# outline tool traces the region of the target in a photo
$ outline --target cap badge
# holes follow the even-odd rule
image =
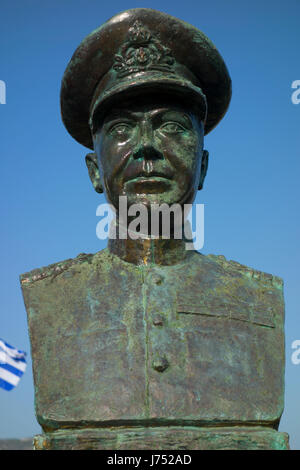
[[[172,67],[175,61],[171,53],[170,49],[162,45],[157,37],[138,21],[137,20],[128,31],[128,35],[126,40],[120,48],[114,59],[115,59],[113,67],[116,71],[118,77],[123,77],[138,72],[148,70],[160,70],[174,73],[173,67]]]

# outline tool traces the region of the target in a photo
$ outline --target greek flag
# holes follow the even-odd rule
[[[11,346],[7,343],[4,340],[0,339],[0,387],[4,388],[5,390],[9,391],[17,386],[22,376],[26,369],[27,364],[25,359],[26,353],[15,348]]]

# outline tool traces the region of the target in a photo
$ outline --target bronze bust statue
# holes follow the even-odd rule
[[[21,282],[28,318],[34,371],[36,414],[45,434],[36,437],[35,446],[39,449],[283,449],[288,448],[287,434],[276,431],[283,409],[284,379],[284,305],[281,279],[226,259],[222,256],[204,255],[194,250],[186,250],[185,240],[174,237],[174,227],[169,238],[149,236],[148,232],[136,239],[118,236],[110,239],[107,248],[93,255],[83,255],[21,275]],[[118,230],[122,225],[119,212],[119,197],[126,196],[129,206],[138,202],[149,209],[152,204],[192,204],[198,189],[202,189],[208,165],[208,152],[203,149],[204,136],[216,126],[227,110],[231,95],[231,81],[223,59],[208,38],[196,28],[164,13],[142,8],[125,11],[112,18],[82,41],[68,65],[62,81],[61,98],[62,117],[68,131],[80,143],[93,150],[86,158],[90,178],[96,191],[105,193],[107,200],[115,207]]]

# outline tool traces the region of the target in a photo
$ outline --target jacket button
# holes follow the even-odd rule
[[[152,279],[155,284],[160,285],[163,281],[163,277],[157,274],[153,275]]]
[[[152,365],[153,369],[159,372],[163,372],[164,371],[169,367],[169,363],[167,359],[164,357],[160,357],[156,359],[152,362]]]
[[[153,325],[158,326],[163,326],[163,317],[160,315],[156,315],[153,320]]]

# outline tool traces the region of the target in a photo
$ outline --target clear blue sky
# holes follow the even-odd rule
[[[207,2],[168,0],[153,1],[49,0],[3,0],[1,4],[0,46],[1,50],[0,78],[7,85],[7,104],[0,105],[1,135],[1,200],[2,209],[1,252],[1,311],[0,336],[19,349],[30,351],[25,311],[18,279],[20,273],[77,255],[81,252],[97,252],[106,244],[97,239],[95,232],[97,221],[96,206],[105,200],[94,192],[89,182],[84,160],[87,150],[71,139],[60,120],[59,99],[60,81],[68,61],[81,39],[117,12],[134,7],[149,7],[167,12],[191,23],[206,33],[223,55],[233,80],[233,97],[229,112],[221,123],[206,139],[206,147],[210,152],[210,163],[206,184],[196,201],[205,204],[206,227],[204,253],[222,254],[239,262],[282,277],[285,283],[286,317],[286,403],[280,429],[290,433],[292,447],[300,450],[300,367],[291,363],[291,342],[300,338],[299,306],[300,302],[299,198],[300,154],[300,106],[291,103],[292,81],[300,79],[299,58],[299,31],[300,0],[226,0],[211,0]],[[34,416],[31,362],[17,389],[11,392],[0,390],[0,438],[30,436],[40,431]]]

